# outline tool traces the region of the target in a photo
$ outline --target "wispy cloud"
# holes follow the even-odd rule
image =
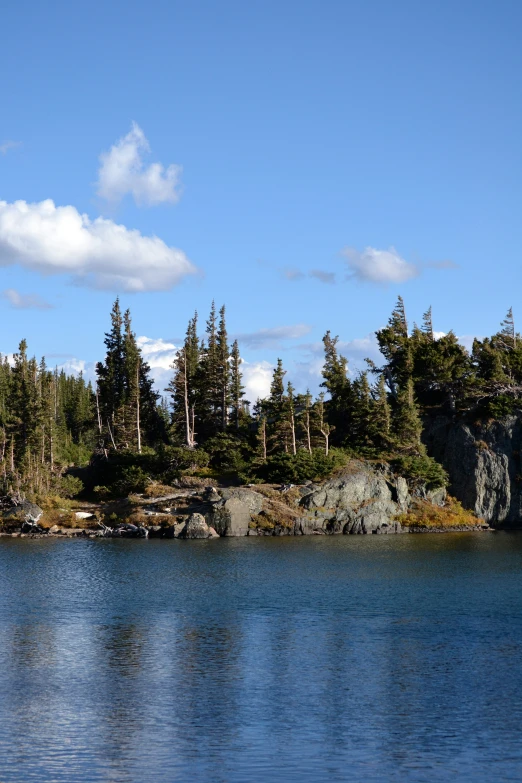
[[[428,267],[436,269],[455,269],[459,268],[459,265],[449,259],[444,260],[428,262],[425,265]]]
[[[301,281],[307,278],[307,277],[314,278],[325,284],[331,284],[335,282],[335,273],[318,269],[314,269],[308,272],[305,272],[295,267],[286,267],[280,270],[282,277],[291,282]]]
[[[325,284],[334,284],[336,279],[335,273],[317,269],[314,269],[309,273],[310,277],[314,278]]]
[[[19,309],[52,309],[55,305],[50,304],[37,294],[22,294],[13,288],[3,290],[2,295],[10,304],[12,308]]]
[[[180,180],[182,167],[174,163],[166,167],[159,163],[152,163],[146,167],[143,157],[150,152],[150,146],[141,128],[133,121],[130,132],[100,156],[101,165],[98,174],[98,183],[97,192],[100,197],[116,204],[128,194],[132,195],[137,205],[155,205],[166,202],[175,203],[180,199]]]
[[[306,275],[300,270],[298,268],[286,267],[281,270],[282,276],[286,279],[293,282],[304,279]]]
[[[0,154],[5,155],[9,150],[17,148],[21,146],[22,142],[10,140],[6,140],[0,144]]]
[[[418,266],[408,262],[398,254],[395,248],[391,247],[387,250],[381,250],[371,247],[367,247],[361,252],[353,248],[346,247],[342,252],[346,259],[349,271],[349,277],[361,281],[379,284],[402,283],[419,275],[420,270]]]
[[[242,333],[234,335],[240,344],[245,345],[253,349],[268,348],[276,348],[281,346],[284,341],[291,340],[300,339],[311,331],[311,326],[303,323],[292,325],[261,329],[255,332],[249,333]]]
[[[102,217],[92,220],[85,214],[81,214],[72,206],[57,207],[51,199],[36,203],[0,201],[0,267],[15,264],[46,274],[68,274],[75,284],[96,289],[135,292],[169,290],[188,275],[196,274],[197,270],[181,250],[167,246],[158,236],[147,237],[136,231]]]

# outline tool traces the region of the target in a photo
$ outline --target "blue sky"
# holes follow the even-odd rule
[[[88,364],[103,357],[103,335],[115,293],[132,310],[135,328],[161,382],[194,308],[206,319],[211,300],[227,304],[229,332],[240,335],[251,396],[263,390],[278,354],[299,386],[317,385],[320,362],[319,342],[326,328],[339,335],[354,366],[373,348],[368,335],[385,322],[400,292],[412,321],[432,304],[436,329],[466,335],[493,333],[511,304],[522,322],[516,294],[520,287],[522,79],[522,4],[513,0],[314,2],[208,2],[55,2],[46,5],[20,0],[3,9],[0,30],[0,66],[4,75],[0,107],[0,254],[3,327],[0,349],[9,354],[25,335],[32,351],[53,363]]]

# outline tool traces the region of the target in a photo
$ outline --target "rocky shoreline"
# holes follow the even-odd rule
[[[157,497],[135,496],[74,514],[79,524],[46,526],[44,512],[38,506],[24,501],[2,513],[4,536],[19,537],[116,538],[207,539],[223,537],[236,537],[356,534],[396,534],[405,533],[474,531],[491,529],[487,523],[462,509],[457,514],[444,489],[428,490],[421,484],[410,485],[404,477],[393,475],[388,467],[354,460],[342,472],[327,481],[294,486],[256,485],[233,487],[205,486],[204,479],[183,481],[170,492]],[[6,520],[11,528],[6,531]]]

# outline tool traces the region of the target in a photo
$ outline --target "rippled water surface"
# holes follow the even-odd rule
[[[522,535],[504,533],[198,541],[83,541],[0,539],[0,781],[154,783],[177,781],[214,781],[230,783],[301,781],[522,781]]]

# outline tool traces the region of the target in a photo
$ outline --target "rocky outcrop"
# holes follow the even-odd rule
[[[251,489],[241,487],[237,488],[229,488],[221,490],[221,498],[210,503],[210,509],[205,515],[209,525],[213,527],[220,536],[230,537],[245,536],[249,533],[252,517],[260,513],[263,507],[263,496]]]
[[[178,537],[182,539],[202,539],[217,538],[219,536],[215,529],[207,524],[204,516],[198,513],[193,513],[188,519],[179,534]]]
[[[301,533],[332,534],[338,533],[355,534],[379,534],[396,533],[401,531],[401,524],[394,519],[398,514],[406,512],[410,501],[410,497],[406,481],[401,477],[390,479],[361,462],[354,461],[346,472],[330,480],[303,497],[300,504],[304,513],[299,524]]]
[[[13,499],[11,507],[2,511],[2,519],[14,522],[19,521],[21,525],[25,523],[37,525],[43,514],[43,510],[37,505],[26,500],[14,501]]]
[[[515,415],[496,421],[468,423],[441,416],[426,423],[423,437],[431,455],[445,467],[450,479],[449,492],[466,507],[494,527],[522,527],[522,415]]]

